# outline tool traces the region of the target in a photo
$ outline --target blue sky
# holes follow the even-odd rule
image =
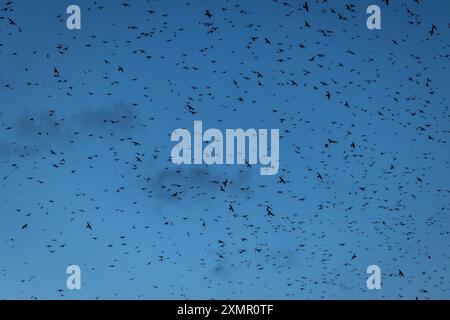
[[[323,299],[449,299],[449,166],[448,131],[450,2],[446,1],[353,1],[353,8],[340,1],[308,1],[309,12],[303,8],[304,1],[122,1],[26,1],[0,2],[0,24],[0,297],[8,299],[211,299]],[[278,128],[280,132],[280,172],[274,176],[259,176],[259,166],[175,165],[169,161],[172,131],[180,127],[192,130],[194,120],[202,120],[204,128]],[[65,268],[73,263],[81,267],[82,290],[67,290]],[[382,30],[366,29],[366,7],[372,3],[381,6]],[[81,6],[82,30],[66,29],[66,7],[71,4]],[[366,289],[366,267],[373,264],[381,266],[382,289]],[[266,215],[268,205],[276,216]],[[430,36],[433,23],[438,29]]]

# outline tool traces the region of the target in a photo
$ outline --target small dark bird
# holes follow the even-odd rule
[[[303,7],[308,13],[309,11],[309,7],[307,1],[305,1],[304,5],[303,3]]]
[[[205,11],[204,15],[208,17],[208,18],[212,18],[213,16],[210,12],[209,10],[205,10]]]

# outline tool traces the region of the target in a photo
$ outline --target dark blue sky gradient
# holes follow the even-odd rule
[[[350,11],[344,1],[309,1],[309,13],[302,9],[304,1],[119,1],[16,1],[0,3],[0,91],[0,297],[10,299],[178,298],[377,299],[450,298],[449,148],[447,143],[449,122],[450,1],[426,1],[354,1]],[[176,166],[169,161],[172,131],[177,128],[193,129],[193,120],[203,120],[203,128],[280,128],[280,172],[274,176],[259,176],[259,166]],[[67,290],[65,268],[74,263],[82,269],[82,290]],[[77,3],[82,9],[82,30],[66,29],[66,7]],[[377,263],[382,270],[382,290],[366,289],[366,267]],[[377,3],[382,11],[382,30],[366,29],[366,7]],[[266,205],[271,207],[275,216],[267,216]],[[438,28],[431,36],[429,32],[433,24]]]

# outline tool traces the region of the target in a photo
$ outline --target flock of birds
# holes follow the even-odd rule
[[[365,8],[358,3],[326,1],[216,1],[212,2],[112,1],[81,1],[82,30],[65,30],[66,13],[53,3],[43,4],[53,16],[42,38],[38,36],[39,22],[25,22],[24,5],[11,0],[0,4],[0,199],[1,209],[0,246],[0,297],[5,298],[288,298],[450,298],[449,164],[448,160],[450,23],[430,20],[423,0],[378,1],[383,13],[382,30],[367,30]],[[280,170],[276,177],[261,177],[253,166],[176,166],[170,162],[170,130],[191,126],[194,120],[225,128],[245,127],[280,128],[281,139]],[[65,266],[79,264],[83,277],[82,291],[65,288]],[[366,289],[366,268],[373,263],[382,269],[382,290]]]

